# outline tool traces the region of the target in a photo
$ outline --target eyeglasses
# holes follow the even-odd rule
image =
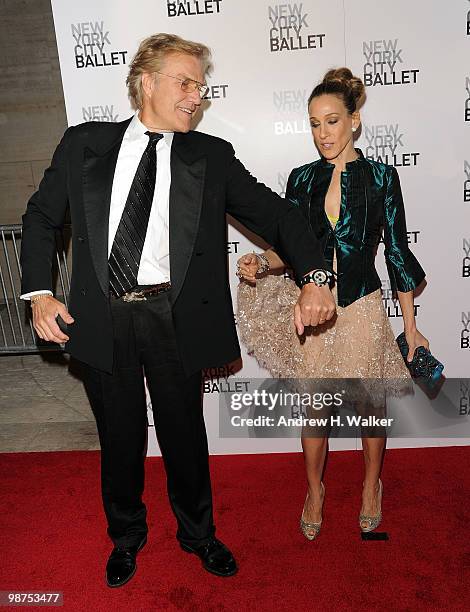
[[[209,90],[208,86],[197,81],[189,78],[181,79],[177,77],[157,71],[158,74],[172,78],[179,81],[182,89],[185,93],[191,93],[198,89],[202,99],[207,94]]]

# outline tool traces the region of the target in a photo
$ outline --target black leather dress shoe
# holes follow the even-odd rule
[[[118,587],[127,583],[134,575],[137,569],[136,562],[137,553],[143,548],[147,541],[146,535],[138,545],[131,547],[115,547],[112,552],[108,560],[106,568],[106,581],[108,586],[112,588]]]
[[[221,542],[214,537],[206,544],[196,548],[180,542],[181,548],[187,552],[196,554],[201,559],[203,567],[208,571],[218,576],[227,577],[234,575],[238,570],[236,562],[230,550]]]

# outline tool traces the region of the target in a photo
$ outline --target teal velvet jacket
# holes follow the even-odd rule
[[[335,166],[323,158],[291,171],[286,188],[286,198],[301,210],[322,245],[326,261],[332,270],[334,249],[336,248],[338,305],[344,307],[381,287],[381,281],[376,270],[374,261],[378,244],[383,231],[386,263],[393,291],[407,292],[418,286],[425,277],[425,273],[408,246],[404,206],[398,174],[395,167],[364,158],[360,150],[356,149],[360,158],[346,164],[346,169],[341,175],[341,198],[339,219],[333,230],[324,209],[325,199]]]

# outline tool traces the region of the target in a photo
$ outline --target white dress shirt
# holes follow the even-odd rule
[[[171,181],[171,168],[170,164],[171,150],[174,133],[168,132],[163,134],[163,138],[156,144],[157,162],[157,169],[155,190],[146,235],[139,267],[137,281],[139,285],[152,285],[170,281],[169,241],[169,197]],[[148,129],[140,122],[137,111],[125,132],[118,156],[113,182],[110,206],[108,240],[108,259],[110,254],[115,235],[121,218],[134,176],[143,153],[148,144],[149,138],[145,133]],[[28,299],[34,295],[52,293],[46,290],[40,290],[21,295],[21,299]]]
[[[157,158],[157,170],[155,190],[147,231],[139,267],[137,280],[139,285],[150,285],[170,281],[169,249],[169,196],[171,180],[170,157],[173,138],[173,133],[164,133],[162,139],[156,144]],[[112,189],[109,220],[108,245],[108,259],[110,254],[115,235],[121,218],[132,182],[142,155],[148,144],[149,138],[145,133],[148,129],[141,123],[136,112],[124,135],[117,162]]]

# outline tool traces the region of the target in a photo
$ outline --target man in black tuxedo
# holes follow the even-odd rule
[[[223,140],[190,130],[190,123],[206,91],[205,78],[209,63],[209,50],[202,45],[161,33],[143,41],[131,65],[127,82],[130,96],[138,112],[132,118],[120,123],[86,123],[67,129],[36,193],[32,196],[23,217],[22,268],[22,298],[31,300],[34,326],[40,338],[66,344],[66,350],[83,365],[84,382],[97,423],[101,447],[103,503],[114,548],[106,566],[107,584],[112,587],[124,585],[135,573],[137,552],[147,542],[146,508],[142,501],[147,423],[144,384],[145,374],[152,402],[155,427],[167,475],[169,499],[178,523],[177,537],[183,550],[197,554],[206,570],[221,576],[232,576],[238,568],[230,550],[215,538],[207,442],[201,402],[201,368],[225,364],[240,356],[234,321],[226,263],[226,212],[273,245],[289,261],[299,277],[326,267],[319,246],[298,211],[253,178],[235,157],[232,146]],[[67,207],[71,207],[73,260],[69,311],[53,297],[51,272],[55,230],[62,227]],[[297,329],[332,317],[336,306],[328,288],[310,283],[303,287],[295,313]],[[56,323],[58,315],[69,325],[65,334]]]

